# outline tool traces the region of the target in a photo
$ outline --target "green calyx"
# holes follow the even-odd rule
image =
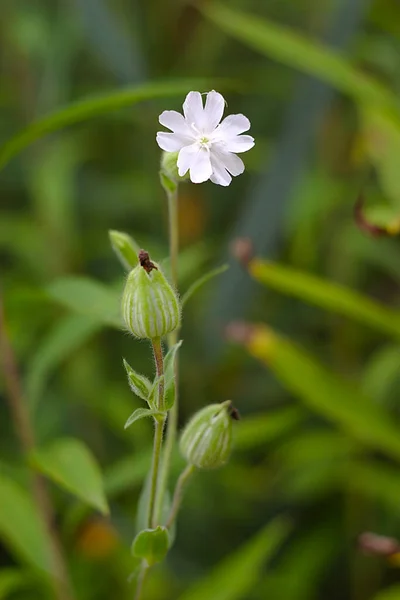
[[[128,275],[122,299],[122,312],[125,323],[129,331],[136,337],[152,339],[160,338],[177,328],[180,324],[180,307],[177,295],[165,277],[157,264],[151,261],[147,252],[140,250],[139,255],[139,263]]]
[[[206,407],[195,414],[188,423],[183,431],[180,442],[180,449],[182,454],[188,463],[202,469],[214,469],[223,466],[228,460],[230,456],[232,444],[232,405],[231,401],[227,401],[220,404],[213,404]]]

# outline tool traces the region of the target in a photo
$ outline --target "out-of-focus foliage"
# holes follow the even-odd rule
[[[227,97],[229,112],[249,115],[257,146],[244,157],[246,172],[228,187],[182,184],[179,193],[180,239],[179,291],[185,302],[180,360],[180,427],[202,406],[231,399],[243,417],[235,428],[235,449],[228,465],[220,471],[195,474],[178,519],[175,543],[166,560],[152,570],[146,584],[146,599],[285,600],[393,600],[400,598],[398,556],[365,555],[357,546],[358,535],[367,530],[400,539],[400,430],[398,402],[400,355],[400,251],[397,237],[371,237],[359,230],[354,215],[355,200],[364,192],[363,217],[394,234],[399,230],[400,64],[400,9],[397,0],[337,2],[315,0],[218,3],[105,0],[2,0],[0,24],[0,198],[1,287],[9,336],[18,362],[24,396],[35,431],[38,446],[32,456],[23,456],[9,409],[4,379],[0,377],[0,599],[27,600],[55,598],[49,583],[54,566],[31,491],[31,468],[46,476],[55,512],[54,521],[78,600],[132,599],[134,585],[128,581],[136,566],[131,551],[139,494],[151,462],[151,419],[142,419],[124,431],[124,424],[144,403],[129,390],[122,360],[152,378],[151,348],[123,332],[119,309],[125,274],[109,243],[109,230],[126,232],[168,270],[167,206],[158,175],[160,155],[155,139],[160,111],[179,108],[187,91],[217,89]],[[254,206],[258,186],[272,175],[285,180],[289,168],[299,176],[290,181],[290,199],[263,196],[262,225],[284,204],[274,237],[256,240],[274,256],[258,256],[243,267],[241,286],[249,290],[247,303],[236,310],[236,294],[230,294],[226,302],[239,320],[256,324],[237,346],[228,341],[225,321],[210,324],[215,290],[223,291],[229,274],[223,266],[233,231],[241,233],[243,215]],[[306,135],[308,151],[276,166],[274,159],[285,131],[285,149],[295,144],[299,134],[289,114],[306,75],[334,88],[332,100],[314,119]],[[184,463],[177,452],[172,463],[174,482]],[[349,44],[342,48],[334,36],[346,28]],[[306,104],[296,114],[296,124],[310,116]]]

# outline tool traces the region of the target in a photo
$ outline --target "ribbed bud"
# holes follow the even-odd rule
[[[180,323],[180,305],[176,294],[168,282],[157,264],[151,261],[147,252],[142,249],[139,253],[139,264],[132,270],[128,276],[122,299],[122,311],[124,320],[129,331],[138,338],[148,338],[152,339],[162,337],[177,328]]]
[[[231,401],[227,401],[220,404],[213,404],[206,407],[195,414],[187,424],[182,434],[180,442],[180,450],[188,463],[202,469],[213,469],[224,465],[228,460],[231,452],[232,440],[232,419],[236,413],[232,406]]]

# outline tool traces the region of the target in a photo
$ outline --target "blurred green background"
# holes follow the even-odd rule
[[[357,539],[365,530],[400,539],[400,431],[398,397],[400,358],[400,248],[395,235],[372,236],[361,230],[353,211],[360,193],[364,194],[363,221],[395,234],[399,230],[400,202],[400,4],[395,0],[235,0],[224,5],[180,0],[2,0],[0,26],[1,215],[0,220],[1,287],[7,331],[18,365],[25,401],[35,430],[37,454],[26,457],[19,444],[7,398],[5,378],[1,377],[0,464],[0,598],[36,600],[56,597],[49,583],[52,577],[29,486],[29,463],[49,476],[49,489],[55,512],[53,525],[61,540],[77,600],[133,599],[131,544],[134,533],[137,502],[150,459],[152,424],[144,420],[125,431],[122,426],[139,403],[126,384],[122,358],[150,377],[152,356],[148,344],[131,339],[119,328],[118,305],[125,275],[108,242],[109,229],[127,231],[158,261],[168,256],[167,205],[158,175],[160,152],[154,140],[161,110],[180,109],[187,91],[218,89],[228,101],[228,114],[242,112],[251,119],[256,148],[243,156],[247,171],[229,186],[181,184],[179,204],[181,255],[179,273],[181,293],[209,269],[229,261],[230,269],[201,288],[185,308],[182,336],[180,425],[205,404],[231,399],[243,417],[235,426],[236,447],[228,466],[216,472],[198,473],[191,484],[179,518],[175,544],[166,561],[150,573],[144,597],[148,600],[265,600],[400,600],[400,571],[395,549],[387,555],[361,552]],[[78,491],[50,466],[56,441],[67,444],[69,437],[78,456],[71,469],[94,478],[96,493]],[[258,259],[243,267],[231,254],[231,243],[238,237],[250,238]],[[236,320],[260,324],[250,334],[235,345],[226,337],[226,325]],[[101,516],[101,486],[93,456],[101,469],[111,516]],[[184,464],[176,454],[173,480]]]

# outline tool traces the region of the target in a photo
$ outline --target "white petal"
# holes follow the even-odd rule
[[[253,137],[248,135],[240,135],[224,140],[225,144],[224,145],[226,150],[230,152],[240,153],[241,152],[245,152],[249,150],[254,146],[255,142]]]
[[[178,172],[180,176],[184,176],[190,168],[197,154],[200,146],[196,143],[183,147],[179,152],[177,164],[178,168]]]
[[[230,174],[234,176],[237,176],[243,173],[245,168],[243,161],[239,157],[234,154],[230,152],[225,152],[218,155],[221,161]]]
[[[225,106],[225,102],[223,96],[219,93],[213,90],[207,94],[206,104],[204,110],[204,130],[208,132],[212,132],[217,126],[220,122],[224,111]]]
[[[215,132],[215,136],[221,137],[221,139],[233,137],[250,129],[250,122],[248,118],[241,114],[227,116],[218,127]]]
[[[212,174],[210,178],[212,182],[223,186],[227,186],[231,183],[232,179],[230,175],[226,169],[223,161],[222,161],[218,152],[212,152],[211,156]]]
[[[202,128],[203,124],[204,114],[202,97],[199,92],[189,92],[184,102],[183,107],[184,114],[186,119],[190,125],[194,124],[198,128]]]
[[[179,175],[183,177],[190,168],[190,178],[193,183],[202,183],[210,178],[212,170],[209,151],[205,148],[201,147],[197,144],[193,144],[183,148],[179,153],[177,164]]]
[[[189,136],[191,135],[191,131],[186,122],[182,114],[181,114],[176,111],[171,110],[169,111],[165,111],[159,116],[159,120],[160,124],[166,127],[174,132]]]
[[[193,183],[201,183],[208,180],[212,173],[212,168],[210,160],[210,155],[209,151],[205,148],[200,148],[197,155],[194,160],[190,169],[190,178]]]
[[[169,152],[175,152],[180,150],[188,143],[187,138],[178,134],[174,133],[158,132],[156,138],[157,143],[162,150]]]

